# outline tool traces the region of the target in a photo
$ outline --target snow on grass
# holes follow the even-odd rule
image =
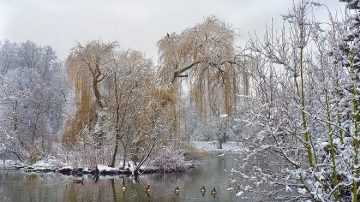
[[[54,157],[52,156],[48,156],[47,158],[37,161],[36,163],[32,165],[33,167],[44,168],[52,168],[57,167],[64,166],[64,163],[63,163],[59,161]]]
[[[236,193],[236,196],[239,197],[245,192],[242,191],[240,191]]]
[[[210,152],[225,151],[236,152],[240,152],[245,151],[246,147],[239,142],[229,141],[225,143],[222,144],[222,149],[218,149],[218,142],[216,141],[192,141],[194,142],[190,142],[197,148],[206,151]]]
[[[44,160],[41,160],[37,162],[32,166],[37,167],[50,167],[50,163],[49,163]]]

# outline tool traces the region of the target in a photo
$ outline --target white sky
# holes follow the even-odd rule
[[[18,42],[30,40],[39,44],[52,46],[57,53],[60,59],[65,59],[71,49],[78,41],[83,43],[90,40],[99,39],[107,41],[118,41],[123,48],[131,48],[145,52],[147,56],[156,58],[157,52],[156,42],[168,33],[179,32],[200,22],[207,16],[214,15],[239,29],[240,36],[239,41],[247,41],[248,33],[256,31],[261,34],[264,30],[266,24],[270,24],[272,18],[279,24],[283,23],[280,14],[286,14],[292,4],[293,0],[181,0],[175,1],[169,0],[54,0],[0,0],[0,42],[6,39]],[[345,7],[345,3],[340,3],[336,0],[319,0],[328,5],[331,11],[341,11]],[[323,19],[328,18],[324,8],[316,12],[316,15]]]

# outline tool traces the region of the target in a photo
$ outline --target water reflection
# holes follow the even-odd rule
[[[240,201],[235,196],[235,192],[226,191],[229,183],[228,176],[226,171],[231,169],[233,160],[231,156],[221,157],[215,155],[210,157],[201,164],[195,168],[183,173],[159,174],[154,174],[141,176],[137,182],[132,178],[119,176],[111,177],[102,177],[95,179],[91,176],[86,176],[82,179],[52,173],[48,174],[33,174],[10,171],[0,171],[0,201],[67,201],[71,202],[80,201],[107,201],[111,202],[124,201],[128,202],[143,201],[158,201],[156,202],[168,201]],[[146,190],[148,185],[150,185],[150,191]],[[177,186],[178,192],[174,191]],[[202,190],[203,185],[206,191]],[[125,186],[126,190],[122,190]],[[76,183],[81,181],[83,183]]]

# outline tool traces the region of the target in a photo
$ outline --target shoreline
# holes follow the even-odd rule
[[[53,164],[47,161],[43,163],[38,162],[33,165],[31,165],[18,161],[10,160],[3,160],[2,163],[0,159],[0,170],[9,170],[20,171],[30,173],[58,173],[64,175],[71,176],[80,177],[84,175],[101,176],[132,176],[132,172],[131,167],[116,167],[114,168],[99,164],[95,167],[81,166],[66,166],[66,164],[58,165],[58,163]],[[241,153],[245,149],[241,143],[233,141],[228,142],[223,144],[223,149],[217,149],[214,141],[192,141],[191,144],[199,150],[208,154],[206,155],[216,154],[225,155],[226,153],[230,154],[235,153]],[[164,170],[162,168],[150,167],[143,167],[139,169],[139,173],[143,174],[170,173],[183,172],[193,168],[195,168],[196,162],[199,160],[188,160],[188,165],[180,169],[176,169]],[[98,170],[96,169],[98,166]]]
[[[88,168],[90,167],[73,167],[69,166],[61,167],[40,167],[32,166],[14,165],[12,166],[4,167],[0,167],[0,170],[15,171],[20,171],[30,173],[36,173],[40,174],[47,173],[56,173],[68,176],[80,177],[84,175],[101,176],[132,176],[132,171],[128,168],[124,169],[118,168],[113,168],[106,166],[98,165],[105,168],[103,169],[96,169],[96,167]],[[159,168],[146,168],[144,169],[140,168],[139,171],[141,175],[145,174],[168,173],[184,172],[185,171],[195,167],[194,162],[185,169],[173,170],[168,170],[166,171]]]

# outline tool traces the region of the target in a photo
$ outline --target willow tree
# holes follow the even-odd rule
[[[235,34],[233,29],[224,22],[214,17],[207,17],[205,21],[191,28],[186,29],[179,34],[174,33],[168,34],[158,42],[161,66],[158,73],[161,77],[163,85],[168,85],[168,89],[179,97],[183,88],[184,84],[183,80],[186,79],[191,103],[199,113],[205,120],[210,115],[219,117],[222,112],[231,116],[234,113],[236,96],[239,90],[239,61],[237,58],[234,46]]]
[[[98,41],[92,41],[83,46],[80,44],[73,48],[71,53],[67,59],[66,64],[66,68],[69,80],[74,89],[75,94],[76,112],[72,118],[68,120],[66,130],[63,141],[69,143],[76,141],[81,130],[85,127],[92,129],[97,120],[97,114],[96,109],[105,107],[104,106],[101,93],[100,84],[106,77],[106,72],[112,60],[113,52],[117,45],[116,43],[106,43]]]

